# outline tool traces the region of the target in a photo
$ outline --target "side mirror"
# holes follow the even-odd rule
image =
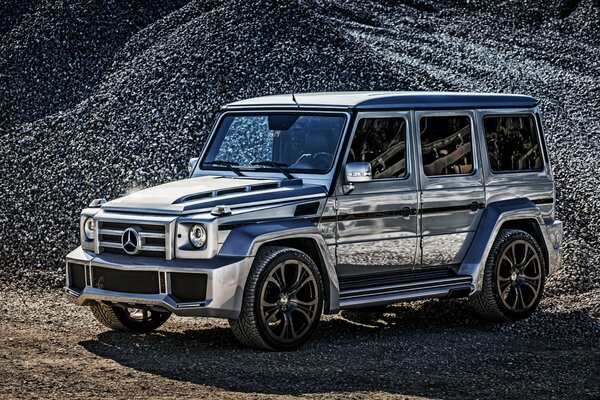
[[[356,183],[367,182],[371,181],[372,177],[371,165],[367,162],[352,162],[345,165],[345,173],[346,183],[351,184]]]
[[[191,158],[188,163],[188,171],[190,175],[193,171],[197,163],[199,158],[197,157],[193,158]]]

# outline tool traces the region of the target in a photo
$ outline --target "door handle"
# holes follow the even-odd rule
[[[478,201],[473,201],[470,205],[470,211],[474,212],[478,210],[478,209],[482,209],[485,208],[485,204],[484,203],[476,202]]]
[[[404,217],[408,217],[412,215],[416,215],[417,211],[415,208],[405,207],[404,206],[401,210],[401,215]]]

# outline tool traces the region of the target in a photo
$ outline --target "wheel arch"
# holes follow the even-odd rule
[[[266,246],[281,246],[293,248],[306,253],[314,261],[322,275],[325,301],[324,313],[333,313],[339,311],[339,284],[336,273],[334,259],[323,237],[314,223],[305,219],[291,219],[293,220],[275,221],[249,225],[235,229],[230,233],[218,254],[247,257],[252,259]],[[243,280],[240,284],[242,288],[245,287],[248,271],[246,271]]]
[[[548,239],[542,227],[544,223],[540,209],[529,198],[520,198],[490,203],[486,208],[473,239],[459,268],[458,273],[473,276],[473,288],[472,295],[480,291],[483,283],[483,274],[488,256],[495,240],[501,229],[508,228],[520,229],[532,235],[536,240],[542,249],[545,262],[545,274],[547,275],[549,271]]]
[[[547,277],[549,273],[549,256],[548,251],[541,228],[538,221],[534,218],[525,218],[523,219],[511,219],[506,221],[501,224],[500,229],[515,229],[523,231],[531,235],[536,241],[541,248],[544,259],[544,273]]]
[[[268,241],[261,244],[257,251],[258,254],[264,248],[270,246],[279,246],[292,248],[305,253],[314,261],[322,276],[325,302],[324,309],[324,313],[329,313],[330,310],[331,296],[330,278],[328,273],[324,256],[319,249],[319,246],[314,238],[306,237],[290,237],[282,239]]]

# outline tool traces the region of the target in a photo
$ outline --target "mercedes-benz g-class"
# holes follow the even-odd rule
[[[98,320],[111,329],[148,332],[162,325],[171,315],[226,317],[237,339],[256,348],[286,350],[298,347],[310,337],[322,314],[346,309],[379,306],[408,300],[468,298],[478,313],[492,320],[509,320],[527,317],[538,307],[546,277],[561,266],[562,223],[555,219],[554,183],[537,101],[529,96],[468,93],[358,92],[281,95],[244,100],[224,106],[200,156],[190,161],[190,178],[146,189],[108,202],[97,198],[80,215],[80,246],[67,256],[66,294],[77,304],[89,306]]]

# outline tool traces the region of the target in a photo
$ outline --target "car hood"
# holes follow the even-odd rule
[[[228,205],[233,209],[265,204],[322,197],[326,196],[326,189],[322,186],[314,184],[305,184],[299,179],[287,179],[281,180],[273,179],[235,178],[217,176],[203,176],[173,182],[141,190],[106,203],[101,208],[110,211],[135,212],[173,214],[185,214],[211,211],[216,205]]]

